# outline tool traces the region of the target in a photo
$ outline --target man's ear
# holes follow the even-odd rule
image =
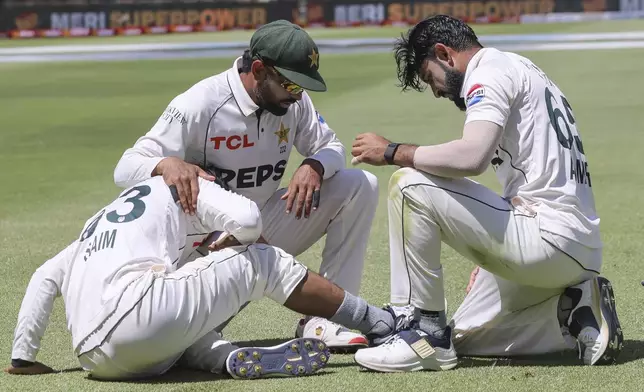
[[[267,71],[265,66],[261,60],[254,60],[251,65],[251,72],[256,80],[259,81],[263,81],[266,77],[266,75]]]
[[[452,67],[454,66],[453,62],[452,53],[451,49],[444,45],[445,44],[437,43],[434,50],[435,56],[437,60],[443,63],[445,63]]]

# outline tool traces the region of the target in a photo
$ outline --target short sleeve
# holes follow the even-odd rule
[[[466,82],[465,96],[466,112],[466,124],[473,121],[487,121],[495,123],[502,127],[505,127],[510,116],[513,104],[519,93],[517,86],[519,82],[518,80],[517,73],[507,67],[502,67],[487,65],[476,68],[468,78]]]

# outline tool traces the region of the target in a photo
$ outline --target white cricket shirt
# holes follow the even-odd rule
[[[547,75],[528,59],[513,53],[504,52],[491,48],[484,48],[473,57],[468,65],[461,95],[466,101],[466,123],[478,120],[490,121],[504,127],[503,135],[491,163],[503,188],[503,196],[509,199],[518,196],[532,204],[537,214],[542,231],[557,235],[592,249],[602,248],[599,226],[600,220],[595,209],[590,170],[574,113],[569,102],[561,91]]]
[[[262,229],[260,212],[256,204],[248,199],[225,190],[211,182],[199,178],[201,190],[198,198],[197,215],[193,217],[186,215],[178,205],[162,177],[154,177],[123,191],[117,199],[102,209],[86,223],[78,239],[60,253],[42,265],[32,276],[20,309],[13,345],[12,358],[34,361],[56,297],[64,297],[68,328],[72,335],[73,347],[78,356],[101,344],[123,316],[133,308],[157,278],[176,270],[189,232],[200,231],[206,233],[222,230],[232,234],[243,244],[254,243],[259,237]],[[123,295],[129,285],[138,285],[137,295]]]
[[[229,70],[200,81],[186,91],[175,97],[149,132],[137,140],[133,147],[125,151],[114,172],[114,179],[117,185],[125,187],[150,177],[153,170],[163,157],[178,157],[188,162],[202,166],[211,165],[222,170],[222,178],[234,191],[255,201],[261,208],[279,187],[293,146],[301,155],[319,160],[324,168],[324,179],[329,178],[345,166],[345,149],[330,127],[316,111],[309,96],[304,91],[301,101],[291,105],[285,116],[276,116],[266,111],[261,111],[248,94],[243,86],[238,69],[242,65],[239,57]]]

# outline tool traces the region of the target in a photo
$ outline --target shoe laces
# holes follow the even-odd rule
[[[388,347],[392,346],[400,340],[401,338],[398,334],[394,334],[381,345],[383,347]]]
[[[413,306],[409,305],[401,307],[387,304],[384,309],[390,312],[394,319],[394,331],[397,332],[410,328],[414,320],[415,310]]]
[[[591,327],[587,327],[582,329],[578,335],[577,340],[585,347],[593,347],[597,340],[599,336],[599,331]]]

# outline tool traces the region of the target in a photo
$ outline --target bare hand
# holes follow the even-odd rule
[[[204,170],[197,166],[186,162],[176,157],[167,157],[160,161],[154,170],[153,175],[162,175],[167,185],[175,185],[180,199],[181,206],[186,214],[194,215],[197,207],[197,199],[199,190],[197,177],[201,177],[210,181],[214,181],[215,177],[206,173]]]
[[[242,245],[235,237],[229,234],[223,234],[220,238],[209,245],[208,249],[211,251],[218,251],[229,247]],[[266,240],[262,235],[255,243],[268,244]]]
[[[14,375],[33,375],[53,373],[54,371],[53,369],[39,362],[35,362],[33,365],[25,367],[15,367],[11,366],[3,371],[7,372],[6,373]]]
[[[286,207],[286,213],[288,214],[292,211],[295,201],[296,213],[296,218],[300,219],[304,211],[304,217],[308,218],[312,210],[316,210],[319,203],[319,195],[322,179],[319,167],[317,171],[311,164],[303,164],[294,174],[289,184],[288,190],[281,198],[281,200],[287,200]]]
[[[470,294],[469,293],[475,282],[476,278],[477,274],[478,275],[480,267],[477,266],[472,272],[470,276],[470,279],[468,285],[466,289],[466,294]]]
[[[242,245],[233,235],[223,233],[217,240],[216,240],[209,245],[208,248],[211,251],[219,251],[229,247]]]
[[[353,154],[352,164],[355,165],[359,163],[365,163],[377,166],[386,165],[387,163],[385,159],[384,154],[390,141],[383,137],[373,133],[365,133],[363,134],[359,134],[354,141],[351,153]]]

